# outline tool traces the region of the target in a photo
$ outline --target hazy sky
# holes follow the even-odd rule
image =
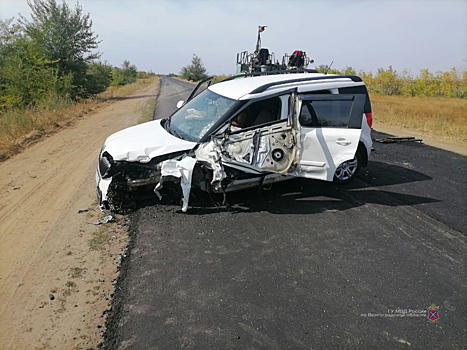
[[[131,0],[80,0],[84,12],[89,12],[94,22],[94,30],[102,41],[99,48],[103,54],[102,58],[114,65],[120,65],[124,59],[128,59],[142,70],[152,70],[158,73],[178,73],[181,67],[189,63],[194,52],[201,57],[210,74],[235,74],[236,53],[245,50],[254,51],[258,25],[268,25],[262,37],[263,46],[276,53],[276,58],[281,58],[285,52],[291,53],[295,50],[304,50],[318,64],[328,64],[333,60],[335,69],[350,66],[368,71],[391,65],[397,70],[408,69],[415,75],[424,67],[433,71],[449,69],[453,67],[467,68],[467,1],[459,0],[418,1],[348,0],[298,0],[294,1],[254,0],[245,1]],[[25,0],[0,0],[0,19],[17,18],[19,13],[29,18],[30,10]],[[77,1],[66,1],[74,6]]]

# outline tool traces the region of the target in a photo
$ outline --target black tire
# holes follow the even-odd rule
[[[362,167],[363,159],[362,150],[358,149],[354,158],[354,159],[344,162],[338,166],[334,175],[333,181],[337,184],[345,184],[351,182],[356,176],[359,172]],[[356,161],[355,168],[353,165]]]

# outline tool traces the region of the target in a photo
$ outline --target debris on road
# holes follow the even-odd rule
[[[90,211],[87,209],[80,209],[80,211],[79,209],[77,213],[79,214],[84,213]]]
[[[92,223],[93,225],[97,225],[106,224],[113,221],[113,216],[110,214],[100,219],[95,222]]]
[[[386,137],[388,138],[377,139],[373,140],[376,142],[383,143],[392,143],[411,142],[417,142],[421,143],[424,141],[421,139],[417,139],[414,137]]]

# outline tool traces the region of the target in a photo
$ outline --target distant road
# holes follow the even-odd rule
[[[177,109],[176,105],[178,101],[182,100],[186,101],[191,92],[196,85],[188,82],[169,77],[162,77],[161,80],[160,94],[158,100],[163,102],[161,103],[157,103],[155,108],[154,119],[160,119],[165,118],[169,116]]]

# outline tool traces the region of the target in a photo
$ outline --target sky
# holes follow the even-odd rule
[[[386,68],[390,65],[399,72],[406,69],[416,76],[421,69],[427,68],[433,71],[446,71],[453,67],[467,69],[467,0],[281,0],[192,1],[184,0],[80,0],[84,13],[90,13],[94,30],[102,41],[98,47],[103,59],[114,65],[119,65],[126,59],[142,70],[164,74],[177,73],[190,62],[193,54],[200,56],[210,74],[234,74],[237,52],[246,51],[253,52],[255,48],[258,25],[268,25],[262,36],[262,46],[268,48],[279,60],[286,53],[290,54],[296,50],[303,50],[316,62],[310,66],[333,63],[333,68],[353,67],[358,70],[375,71],[380,67]],[[0,0],[0,19],[17,18],[19,13],[28,18],[31,12],[25,0]],[[72,6],[77,2],[65,0]]]

